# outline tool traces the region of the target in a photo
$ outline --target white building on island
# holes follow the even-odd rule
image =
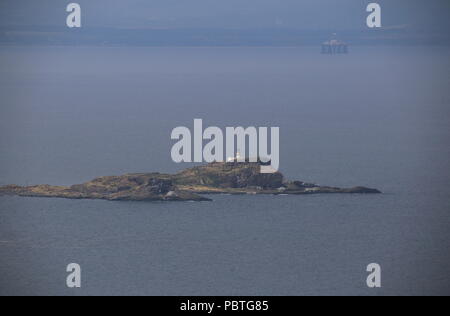
[[[238,151],[235,157],[229,157],[227,160],[228,163],[237,162],[241,161],[244,157],[242,157],[242,156],[239,151]]]

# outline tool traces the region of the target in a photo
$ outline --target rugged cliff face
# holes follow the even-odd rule
[[[263,189],[275,189],[281,187],[283,184],[283,175],[279,172],[272,174],[260,174],[261,165],[257,163],[236,163],[212,163],[207,165],[185,170],[174,176],[175,183],[179,185],[191,185],[206,186],[218,188],[239,189],[253,187],[259,187]]]
[[[290,194],[294,195],[326,193],[380,193],[380,191],[363,187],[358,187],[347,189],[320,186],[299,181],[286,182],[281,173],[267,174],[260,174],[260,163],[213,163],[207,165],[188,169],[174,175],[155,173],[129,174],[121,176],[100,177],[86,183],[67,187],[42,185],[23,187],[13,185],[0,187],[0,195],[11,195],[35,197],[51,197],[75,199],[102,199],[116,201],[209,201],[211,200],[198,194],[215,194],[219,193],[236,194]]]

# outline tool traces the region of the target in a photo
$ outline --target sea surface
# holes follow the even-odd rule
[[[281,170],[287,178],[343,187],[361,185],[381,189],[382,195],[248,196],[213,195],[214,202],[190,203],[154,203],[7,197],[0,197],[0,295],[417,295],[450,294],[450,74],[450,47],[352,47],[350,55],[334,56],[321,55],[318,47],[275,48],[263,47],[244,48],[8,47],[0,47],[0,185],[12,184],[27,185],[40,184],[67,185],[85,182],[99,176],[139,172],[177,172],[192,165],[173,163],[170,158],[171,130],[179,126],[193,127],[193,119],[202,118],[206,126],[279,126],[281,131]],[[76,262],[82,266],[82,289],[66,288],[66,266]],[[372,262],[382,266],[382,289],[368,289],[366,268]]]

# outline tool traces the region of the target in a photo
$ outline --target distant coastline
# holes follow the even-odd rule
[[[383,27],[375,31],[365,28],[354,30],[334,30],[330,29],[318,30],[306,30],[283,28],[261,29],[241,29],[197,28],[182,29],[172,28],[131,28],[85,27],[75,30],[62,26],[1,26],[0,31],[0,46],[9,46],[13,45],[26,46],[60,46],[139,47],[284,47],[317,46],[329,38],[330,33],[338,31],[341,38],[353,46],[389,46],[432,45],[445,46],[450,45],[450,37],[448,32],[436,30],[421,30],[406,26]]]

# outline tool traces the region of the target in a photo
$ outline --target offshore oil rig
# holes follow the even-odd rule
[[[348,44],[339,40],[333,39],[334,40],[327,41],[322,44],[322,54],[328,54],[332,55],[337,54],[348,54]]]

